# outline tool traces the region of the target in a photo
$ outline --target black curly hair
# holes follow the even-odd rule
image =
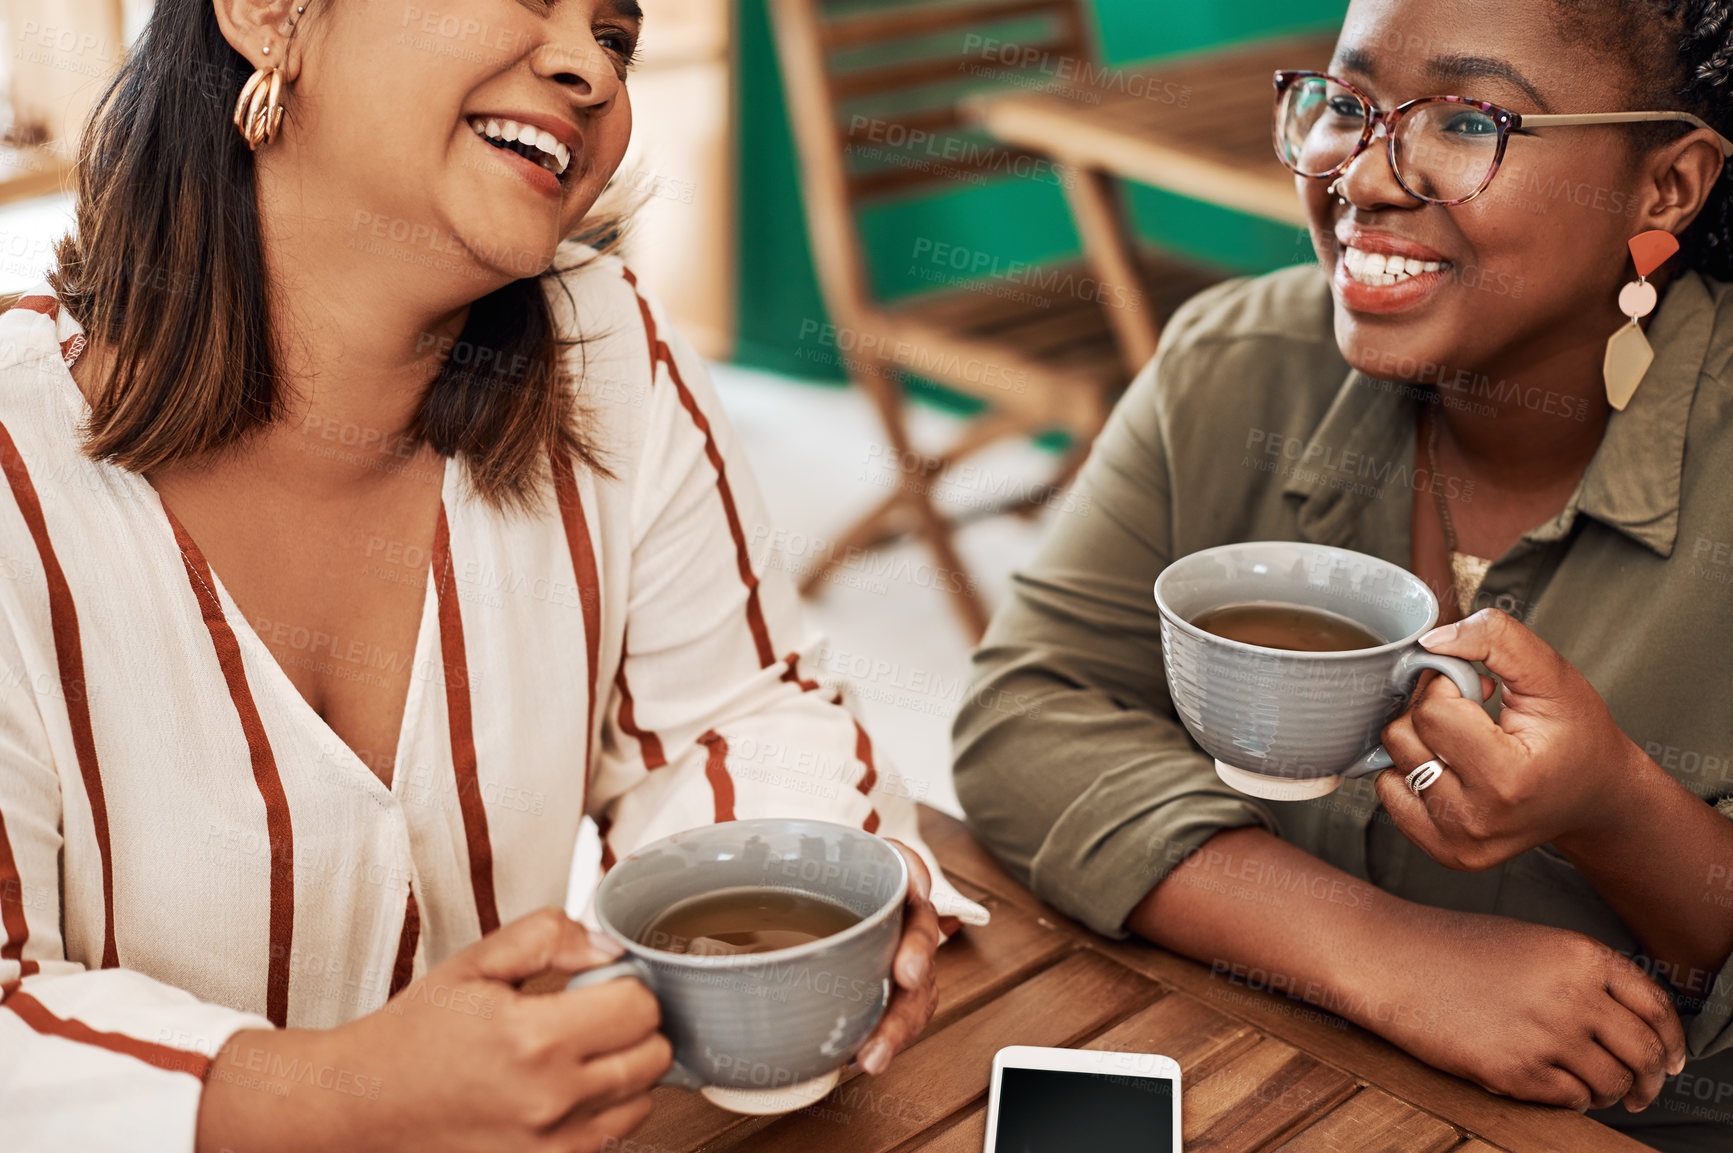
[[[1557,25],[1568,40],[1618,44],[1628,53],[1634,82],[1633,107],[1649,110],[1679,110],[1695,114],[1723,134],[1733,138],[1733,0],[1553,0]],[[1721,281],[1733,281],[1733,176],[1725,170],[1700,214],[1681,236],[1681,264]],[[1664,123],[1633,129],[1630,136],[1636,149],[1647,150],[1679,138],[1692,129],[1683,123]]]

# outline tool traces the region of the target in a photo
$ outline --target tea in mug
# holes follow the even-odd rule
[[[1387,642],[1363,626],[1343,616],[1310,607],[1277,602],[1225,605],[1192,617],[1192,625],[1223,638],[1263,647],[1296,651],[1330,652],[1379,647]]]
[[[697,955],[733,955],[763,953],[804,944],[841,932],[863,919],[840,904],[803,892],[773,888],[731,888],[680,900],[656,916],[639,936],[640,944],[668,952]]]

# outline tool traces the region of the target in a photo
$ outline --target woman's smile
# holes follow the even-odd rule
[[[569,174],[582,172],[583,140],[580,130],[570,123],[555,117],[525,112],[499,113],[470,114],[465,121],[480,142],[489,148],[499,161],[537,190],[556,198],[562,195]]]
[[[1342,222],[1336,229],[1336,259],[1334,265],[1334,286],[1344,308],[1357,312],[1385,314],[1414,309],[1430,301],[1450,280],[1454,265],[1439,252],[1410,239],[1387,232],[1365,230]]]

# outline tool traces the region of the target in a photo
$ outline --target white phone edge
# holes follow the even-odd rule
[[[1175,1153],[1182,1152],[1181,1088],[1181,1070],[1175,1059],[1155,1054],[1026,1046],[1006,1046],[995,1053],[991,1073],[986,1132],[983,1153],[993,1153],[996,1138],[1002,1072],[1006,1067],[1101,1073],[1117,1076],[1141,1076],[1153,1079],[1167,1079],[1174,1082],[1172,1147]]]

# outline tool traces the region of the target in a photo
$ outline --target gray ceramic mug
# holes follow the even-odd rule
[[[614,865],[598,887],[595,904],[601,928],[628,950],[623,960],[574,976],[567,988],[581,987],[627,975],[641,980],[657,998],[676,1062],[662,1083],[703,1091],[713,1102],[740,1112],[782,1112],[822,1097],[877,1023],[889,1001],[891,964],[899,941],[910,872],[901,853],[883,839],[855,828],[813,820],[775,818],[735,821],[689,830],[645,846]],[[863,919],[843,931],[805,944],[764,953],[720,956],[670,953],[639,941],[656,917],[675,903],[696,896],[734,888],[794,890],[842,905]]]
[[[1197,743],[1216,760],[1217,773],[1237,790],[1269,799],[1298,800],[1326,795],[1347,778],[1363,777],[1393,766],[1380,741],[1381,730],[1399,714],[1422,671],[1431,668],[1449,677],[1466,699],[1482,700],[1480,675],[1469,661],[1428,653],[1417,641],[1438,622],[1437,600],[1421,580],[1397,565],[1351,550],[1300,542],[1249,542],[1204,550],[1170,563],[1154,583],[1169,692],[1180,718]],[[1337,652],[1303,652],[1268,648],[1219,637],[1189,623],[1207,609],[1258,602],[1294,604],[1324,610],[1359,623],[1386,642],[1377,647]]]

